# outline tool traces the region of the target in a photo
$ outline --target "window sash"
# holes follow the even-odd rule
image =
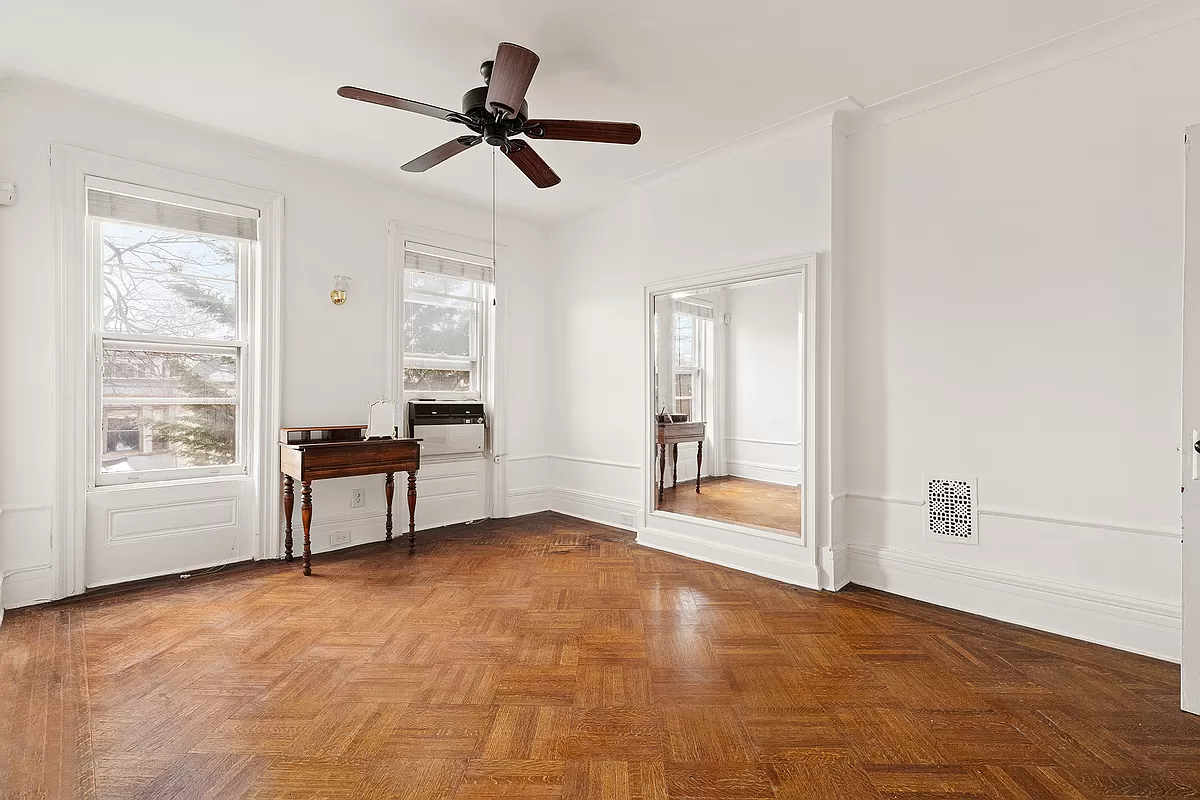
[[[451,398],[477,398],[481,391],[481,354],[485,309],[484,302],[488,285],[492,283],[493,275],[491,266],[461,262],[436,255],[406,249],[406,267],[404,273],[404,289],[402,306],[410,302],[462,309],[469,308],[468,356],[421,353],[408,350],[408,338],[401,319],[401,386],[403,386],[405,372],[410,369],[422,369],[464,371],[469,373],[470,390],[462,391],[415,392],[401,388],[402,392]],[[475,288],[472,295],[455,295],[425,290],[407,289],[409,272],[424,272],[471,281]],[[462,271],[442,271],[439,265],[443,260],[466,266]],[[478,277],[471,271],[479,269]]]

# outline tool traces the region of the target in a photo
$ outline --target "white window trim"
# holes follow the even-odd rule
[[[484,404],[489,419],[485,451],[493,469],[489,469],[490,497],[489,516],[507,517],[507,427],[504,413],[507,398],[506,333],[506,302],[508,294],[508,273],[504,267],[510,258],[509,248],[502,244],[495,245],[495,264],[492,258],[493,242],[394,221],[389,224],[388,303],[385,366],[386,396],[397,403],[399,419],[406,420],[406,402],[410,397],[463,398],[459,393],[422,393],[406,396],[403,390],[403,322],[406,244],[416,250],[463,259],[475,263],[493,265],[495,272],[490,304],[484,304],[480,322],[483,348],[480,354],[480,383],[478,397]]]
[[[90,417],[98,407],[89,391],[92,347],[89,310],[95,296],[84,234],[87,216],[85,183],[90,177],[98,187],[105,180],[138,188],[139,194],[169,201],[171,197],[204,198],[215,204],[258,211],[260,254],[256,279],[245,286],[252,330],[242,367],[254,378],[242,382],[252,394],[242,405],[254,426],[245,447],[245,465],[258,497],[254,552],[259,559],[279,557],[282,542],[279,523],[278,432],[280,416],[280,265],[283,236],[284,201],[282,195],[59,144],[51,143],[52,214],[57,272],[56,378],[55,491],[52,506],[52,542],[55,599],[84,591],[85,523],[85,494],[95,470],[88,453],[94,445]]]

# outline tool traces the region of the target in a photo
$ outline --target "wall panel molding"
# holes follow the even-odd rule
[[[977,512],[982,516],[1015,519],[1040,523],[1071,526],[1174,539],[1182,539],[1181,529],[1151,528],[1133,526],[1121,523],[1029,513],[1010,509],[991,507],[980,507]],[[849,492],[838,496],[838,500],[842,498],[872,502],[919,507],[925,505],[922,500],[856,492]]]
[[[548,458],[595,465],[637,470],[641,470],[641,465],[635,463],[614,461],[599,459],[574,456],[550,454]]]

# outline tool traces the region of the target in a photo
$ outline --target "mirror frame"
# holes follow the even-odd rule
[[[828,347],[823,331],[830,322],[820,314],[824,293],[815,253],[755,263],[720,271],[682,276],[644,286],[643,319],[643,448],[642,507],[638,542],[662,549],[672,549],[657,542],[660,537],[696,539],[702,546],[710,543],[704,539],[720,532],[734,532],[793,546],[803,551],[792,575],[774,569],[731,566],[800,585],[821,588],[820,545],[830,546],[829,507],[816,499],[830,493],[828,459],[819,457],[822,446],[829,447],[828,403],[818,406],[821,389],[828,393],[828,360],[822,367],[818,354]],[[657,296],[683,291],[725,286],[756,280],[798,274],[803,276],[804,341],[798,366],[804,379],[801,421],[803,455],[801,483],[801,535],[792,534],[685,515],[656,509],[655,475],[654,372],[654,304]],[[720,547],[729,551],[741,547],[732,541],[721,541]],[[718,564],[734,559],[705,558]],[[822,431],[821,414],[826,422]],[[691,551],[682,554],[697,557]]]

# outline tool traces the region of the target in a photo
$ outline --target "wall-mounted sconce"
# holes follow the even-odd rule
[[[341,305],[345,303],[347,297],[348,283],[350,279],[348,276],[338,275],[334,275],[334,287],[330,294],[332,302],[336,305]]]

